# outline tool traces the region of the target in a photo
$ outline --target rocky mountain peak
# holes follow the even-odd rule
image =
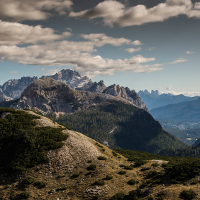
[[[11,105],[12,108],[25,109],[23,108],[34,110],[41,112],[45,114],[52,112],[59,114],[63,113],[72,113],[89,108],[91,106],[95,106],[102,103],[113,101],[121,101],[127,104],[131,103],[122,98],[109,95],[110,94],[93,93],[85,91],[78,91],[71,88],[64,82],[58,81],[49,77],[43,77],[33,83],[25,89],[17,103]]]

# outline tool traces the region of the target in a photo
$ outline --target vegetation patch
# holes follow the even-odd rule
[[[10,113],[4,118],[0,118],[0,161],[1,165],[0,167],[0,171],[10,173],[14,172],[18,172],[23,173],[26,169],[34,166],[41,163],[47,163],[49,160],[47,156],[45,151],[52,149],[57,149],[63,146],[63,142],[62,144],[61,141],[66,140],[68,136],[62,133],[63,129],[59,128],[43,127],[36,127],[36,122],[32,119],[40,119],[40,117],[26,113],[25,111],[19,111],[14,109],[4,108],[0,108],[0,116],[4,113]]]
[[[181,198],[186,199],[190,199],[188,200],[193,199],[198,195],[198,194],[192,190],[183,190],[180,195]]]
[[[107,175],[105,179],[105,180],[109,180],[113,179],[113,176],[111,176]]]
[[[123,193],[119,193],[115,194],[114,196],[112,196],[111,200],[123,200],[125,196],[125,194]]]
[[[122,175],[126,174],[126,171],[119,171],[118,174]]]
[[[105,183],[103,180],[98,180],[96,181],[95,181],[94,185],[102,186],[106,184]]]
[[[87,170],[92,171],[94,171],[96,169],[96,165],[92,164],[88,166],[87,169]]]
[[[35,186],[39,188],[43,188],[46,187],[47,183],[43,181],[37,181],[34,183],[34,187]]]
[[[96,159],[101,160],[107,160],[107,158],[102,156],[100,156]]]
[[[132,185],[136,184],[136,181],[132,179],[127,182],[129,185]]]

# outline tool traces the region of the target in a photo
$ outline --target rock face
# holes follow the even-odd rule
[[[20,79],[13,79],[8,81],[1,86],[1,89],[2,93],[8,97],[13,98],[11,99],[16,99],[20,98],[21,95],[25,88],[26,88],[32,83],[37,80],[38,80],[38,78],[34,76],[34,77],[30,78],[32,77],[23,77]]]
[[[14,100],[12,98],[8,97],[1,92],[0,93],[0,104],[2,102]]]
[[[54,75],[50,76],[45,76],[47,77],[54,78],[52,79],[57,80],[68,84],[72,89],[79,88],[80,88],[86,84],[92,82],[87,76],[81,77],[79,73],[73,70],[68,69],[64,69]]]
[[[96,106],[99,104],[108,102],[113,101],[121,101],[127,104],[132,104],[121,97],[115,97],[108,94],[97,93],[93,93],[85,91],[78,91],[70,88],[65,82],[57,81],[51,78],[46,77],[36,81],[26,88],[22,94],[20,99],[15,104],[11,105],[12,108],[27,109],[35,110],[41,112],[45,114],[53,112],[60,114],[61,113],[72,113],[89,108],[91,106]]]
[[[136,91],[134,90],[131,91],[128,87],[124,88],[125,87],[121,87],[118,85],[114,85],[116,84],[112,85],[106,88],[103,92],[104,93],[109,94],[114,96],[118,96],[123,98],[139,107],[140,108],[141,108],[147,111],[148,113],[148,109]]]
[[[101,81],[97,83],[98,82],[90,82],[87,84],[86,84],[80,88],[79,89],[79,90],[90,91],[90,92],[103,93],[103,92],[106,88],[106,85],[105,85],[103,80],[101,80]]]

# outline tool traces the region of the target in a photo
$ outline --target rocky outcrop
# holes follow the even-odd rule
[[[121,87],[118,85],[114,85],[116,84],[112,85],[106,88],[103,92],[104,93],[109,94],[115,96],[121,97],[134,104],[140,108],[144,109],[144,110],[148,111],[148,109],[140,97],[138,93],[134,90],[131,91],[128,87],[124,88],[125,87]]]
[[[34,76],[35,77],[23,77],[20,79],[13,79],[8,81],[2,85],[1,89],[3,94],[13,99],[17,99],[20,98],[20,97],[22,93],[25,89],[26,88],[32,83],[37,80],[38,80],[38,78]]]
[[[80,88],[78,88],[76,89],[87,91],[99,93],[101,93],[106,89],[106,85],[105,85],[103,80],[101,80],[101,81],[97,83],[98,82],[90,82],[87,84],[86,84]]]
[[[86,109],[92,106],[97,106],[103,103],[108,103],[112,101],[121,101],[127,104],[132,104],[123,98],[119,97],[115,97],[108,94],[97,93],[93,93],[85,91],[78,91],[70,88],[66,83],[59,81],[53,80],[55,79],[45,77],[36,81],[26,88],[22,94],[21,97],[15,104],[11,105],[12,108],[25,109],[29,109],[38,111],[47,114],[52,112],[60,114],[61,113],[74,113],[74,112]]]
[[[92,82],[87,76],[81,77],[79,73],[73,70],[69,69],[64,69],[54,75],[49,76],[45,76],[45,77],[49,77],[55,79],[53,80],[57,80],[65,83],[69,85],[69,87],[73,88],[73,89],[77,88],[81,88],[82,87],[86,84],[91,82],[92,84]]]
[[[1,92],[0,93],[0,104],[2,102],[14,100],[12,98],[8,97]]]

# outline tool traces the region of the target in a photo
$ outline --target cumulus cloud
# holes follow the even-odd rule
[[[17,74],[19,72],[15,71],[10,71],[9,74]]]
[[[83,42],[61,41],[53,42],[43,45],[34,45],[26,47],[8,46],[0,45],[0,61],[11,61],[20,63],[26,65],[54,66],[63,66],[72,65],[74,69],[78,71],[83,75],[87,75],[91,77],[94,77],[98,75],[112,75],[116,72],[121,71],[130,71],[143,73],[146,72],[150,72],[154,71],[161,70],[160,65],[153,65],[143,64],[148,62],[155,61],[155,58],[146,58],[140,55],[134,56],[129,59],[119,59],[115,60],[106,58],[106,59],[98,55],[94,56],[90,53],[94,51],[94,44],[91,42]]]
[[[160,3],[152,8],[148,8],[144,5],[139,5],[132,7],[127,7],[123,2],[119,2],[115,0],[106,0],[101,2],[96,6],[94,8],[78,12],[71,12],[69,16],[77,18],[87,18],[92,19],[99,18],[103,18],[104,24],[110,26],[116,24],[121,27],[140,25],[147,23],[156,22],[161,22],[175,16],[184,15],[188,16],[189,18],[193,17],[200,18],[200,9],[199,11],[200,3],[192,4],[191,0],[168,0],[164,3]]]
[[[20,23],[14,22],[9,22],[1,21],[0,19],[0,45],[14,45],[19,44],[30,43],[35,44],[41,42],[47,42],[62,39],[70,37],[72,34],[69,32],[65,32],[61,34],[63,35],[57,35],[53,29],[49,28],[42,28],[40,25],[34,26],[25,25]]]
[[[47,19],[52,16],[52,11],[59,14],[60,15],[66,15],[68,10],[70,9],[73,4],[71,0],[37,0],[33,1],[29,0],[1,0],[0,3],[0,19],[6,19],[15,21],[34,20],[43,20]]]
[[[124,44],[129,45],[142,45],[142,43],[138,40],[132,41],[128,39],[124,38],[115,38],[107,36],[104,34],[101,33],[97,34],[81,34],[80,37],[90,41],[94,43],[95,45],[96,46],[101,47],[105,45],[109,44],[113,46],[117,46],[126,45]]]
[[[141,48],[136,48],[138,49],[132,48],[126,48],[125,51],[129,52],[127,53],[132,53],[137,52],[141,50]]]
[[[188,60],[181,58],[179,58],[179,59],[170,63],[171,64],[175,64],[184,62],[188,61]]]
[[[186,54],[192,54],[196,52],[188,51],[187,50]]]

